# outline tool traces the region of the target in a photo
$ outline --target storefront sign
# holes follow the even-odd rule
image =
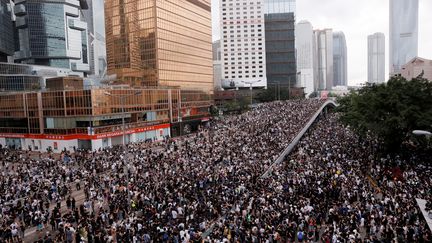
[[[59,140],[72,140],[76,139],[85,140],[101,139],[106,138],[118,136],[122,136],[123,132],[122,129],[118,131],[98,134],[81,134],[61,135],[57,135],[35,134],[0,134],[0,137],[9,138],[26,138],[36,139]],[[170,124],[161,124],[159,125],[155,125],[144,127],[130,129],[125,131],[125,134],[129,134],[140,133],[148,131],[155,131],[160,130],[163,135],[163,129],[170,128]]]

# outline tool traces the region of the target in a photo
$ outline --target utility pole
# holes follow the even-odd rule
[[[276,81],[278,82],[278,87],[277,85],[278,89],[278,100],[280,101],[281,100],[280,93],[281,90],[280,81]]]
[[[252,108],[253,102],[253,95],[252,88],[252,84],[259,82],[261,82],[261,80],[256,80],[258,81],[251,82],[241,81],[242,83],[249,84],[250,86],[250,103],[252,104],[250,104]]]
[[[125,135],[126,135],[125,128],[125,108],[124,110],[125,103],[125,99],[132,96],[140,95],[143,91],[137,91],[132,94],[124,95],[114,95],[108,92],[104,92],[104,94],[113,97],[120,99],[120,102],[122,114],[122,145],[125,152],[125,157],[124,157],[126,162],[124,170],[124,172],[126,175],[126,186],[128,205],[128,210],[130,214],[131,208],[131,197],[129,189],[129,170],[128,172],[129,166],[129,162],[130,158],[128,158],[128,147],[126,146]]]

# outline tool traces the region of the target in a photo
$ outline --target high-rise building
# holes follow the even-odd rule
[[[405,64],[413,58],[418,56],[418,20],[419,0],[390,0],[390,29],[390,72],[392,75],[400,73],[401,69],[401,66]]]
[[[0,56],[0,62],[5,62],[8,60],[8,56],[13,56],[14,52],[14,35],[12,17],[12,7],[9,0],[0,0]]]
[[[206,0],[184,0],[180,6],[178,0],[106,0],[108,41],[109,45],[108,54],[112,74],[120,74],[117,79],[127,84],[132,84],[139,79],[139,86],[149,81],[144,74],[155,74],[155,85],[163,87],[128,87],[124,85],[87,88],[85,84],[92,85],[96,84],[89,79],[78,77],[66,77],[77,74],[71,72],[69,68],[53,68],[54,65],[63,64],[63,56],[53,56],[52,53],[61,53],[63,41],[74,47],[79,43],[82,48],[77,54],[82,55],[85,51],[84,45],[88,45],[83,36],[87,37],[87,25],[82,21],[81,10],[87,7],[84,1],[25,0],[27,1],[16,1],[17,25],[20,30],[20,41],[30,39],[27,44],[32,47],[35,41],[36,47],[46,47],[46,50],[39,50],[48,60],[44,62],[30,50],[26,49],[31,58],[25,59],[21,57],[23,62],[35,62],[52,65],[46,66],[0,63],[0,89],[14,92],[0,92],[0,145],[40,151],[51,149],[56,152],[66,149],[96,149],[131,142],[160,140],[170,136],[182,135],[195,130],[209,120],[209,108],[213,103],[211,94],[213,89],[212,76],[210,2]],[[80,30],[80,35],[74,35],[69,29]],[[129,76],[131,70],[142,76]],[[154,63],[154,69],[147,72],[149,66]],[[41,28],[31,36],[36,27]],[[106,80],[115,80],[113,75]],[[49,76],[56,78],[44,80]],[[136,69],[127,69],[128,65]],[[39,22],[40,26],[32,22]]]
[[[105,32],[103,35],[95,31],[92,37],[92,41],[89,46],[92,46],[94,54],[94,58],[98,60],[97,61],[95,60],[95,76],[98,77],[104,78],[106,76],[107,72],[106,48],[106,44],[104,34],[105,36]],[[95,30],[97,27],[97,25],[95,25]],[[98,70],[96,70],[97,67]]]
[[[220,90],[222,89],[221,82],[222,77],[221,62],[221,44],[220,40],[214,41],[212,46],[213,52],[213,74],[214,86],[215,90]]]
[[[296,14],[296,0],[264,0],[264,10],[265,14],[280,13],[291,13]]]
[[[215,41],[212,44],[213,61],[220,61],[221,59],[221,41],[219,40]]]
[[[266,59],[264,19],[264,0],[221,0],[220,7],[222,63],[222,85],[224,88],[259,87],[263,88],[267,87],[266,66]]]
[[[383,33],[377,33],[368,36],[368,83],[383,83],[385,80],[385,37]]]
[[[98,47],[94,45],[98,42],[96,40],[95,42],[96,35],[95,30],[93,1],[88,1],[88,9],[83,10],[82,13],[81,19],[85,22],[87,23],[87,29],[88,45],[87,43],[89,60],[88,59],[89,66],[89,70],[88,74],[94,74],[98,75],[99,68],[98,65],[98,60],[97,51],[96,53],[94,49]]]
[[[333,82],[333,86],[347,86],[348,82],[347,67],[347,48],[345,36],[343,32],[334,32],[333,35],[333,76],[334,74]]]
[[[134,86],[175,86],[190,90],[197,90],[212,94],[213,90],[211,14],[210,0],[190,0],[182,1],[180,5],[178,0],[106,0],[105,5],[107,60],[108,74],[116,76],[116,83]]]
[[[310,22],[306,21],[301,21],[296,25],[295,32],[296,51],[297,55],[296,57],[297,63],[297,70],[299,74],[299,79],[298,86],[305,88],[304,91],[307,97],[316,90],[317,86],[314,86],[314,35],[313,28]]]
[[[323,30],[315,30],[314,33],[314,70],[315,86],[319,90],[331,90],[333,86],[333,76],[334,78],[333,69],[333,33],[332,29],[325,29]]]
[[[27,64],[45,65],[60,68],[65,68],[80,73],[85,73],[89,71],[89,61],[87,23],[81,20],[81,10],[88,8],[87,2],[83,0],[55,1],[44,0],[29,0],[25,1],[15,1],[14,12],[16,16],[15,28],[17,28],[19,43],[19,50],[14,54],[15,61]]]
[[[265,3],[265,38],[266,60],[266,71],[268,86],[277,84],[279,89],[280,87],[284,88],[296,86],[296,72],[295,37],[295,1],[289,0],[279,1],[273,0],[267,0]]]
[[[98,62],[99,74],[102,78],[103,77],[105,73],[106,75],[107,69],[106,57],[100,56],[99,55]]]

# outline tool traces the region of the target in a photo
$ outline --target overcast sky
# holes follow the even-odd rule
[[[297,22],[301,20],[308,20],[312,24],[314,29],[318,29],[331,28],[335,31],[344,31],[347,43],[348,61],[348,75],[349,85],[354,85],[367,81],[367,36],[376,32],[383,32],[386,37],[386,73],[388,73],[389,21],[389,0],[297,0],[297,11],[296,18]],[[419,13],[419,56],[432,60],[432,0],[420,0]],[[219,0],[212,0],[213,40],[220,39],[219,18]]]

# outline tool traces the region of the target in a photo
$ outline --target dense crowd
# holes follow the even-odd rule
[[[41,232],[35,240],[42,242],[198,242],[204,240],[222,241],[225,234],[220,235],[220,220],[237,211],[237,218],[254,205],[253,194],[257,192],[254,185],[262,184],[260,176],[299,132],[323,102],[317,100],[278,102],[259,105],[252,110],[241,115],[223,118],[194,134],[177,139],[169,139],[156,143],[144,143],[130,144],[125,148],[117,146],[94,152],[77,151],[67,160],[50,157],[33,158],[24,153],[2,148],[0,154],[2,161],[0,184],[0,206],[2,211],[0,233],[1,241],[13,242],[23,238],[26,229],[35,227]],[[249,241],[256,233],[252,227],[250,234],[245,224],[245,231],[231,234],[232,240]],[[72,194],[78,190],[83,192],[83,202],[78,204]],[[62,208],[62,201],[66,201],[66,208]],[[272,229],[266,229],[267,234]]]
[[[117,146],[93,152],[77,151],[67,160],[53,157],[31,156],[27,153],[1,148],[0,204],[2,212],[0,219],[0,242],[21,242],[26,229],[36,227],[37,231],[34,238],[26,237],[27,241],[52,242],[290,242],[296,241],[327,242],[432,242],[432,235],[414,198],[427,199],[427,211],[431,208],[432,189],[430,156],[416,153],[394,157],[381,155],[378,142],[372,139],[361,139],[337,121],[337,114],[330,114],[318,121],[302,139],[292,154],[282,163],[275,166],[269,177],[261,177],[264,173],[323,103],[317,100],[263,103],[243,115],[225,117],[215,121],[195,134],[153,143],[130,144],[125,148]],[[78,200],[77,191],[82,191],[82,200]],[[63,208],[61,202],[66,202]]]
[[[245,193],[247,197],[243,199],[243,204],[237,203],[227,216],[219,221],[217,229],[213,233],[213,238],[244,242],[292,242],[296,241],[325,242],[432,242],[431,233],[414,198],[422,198],[430,201],[432,194],[432,181],[431,177],[432,167],[430,154],[411,156],[407,159],[400,157],[388,157],[382,158],[378,156],[379,144],[372,139],[362,140],[351,131],[339,123],[336,115],[332,114],[317,123],[313,129],[302,139],[294,153],[289,156],[285,162],[277,165],[270,177],[263,180],[258,180],[246,185]]]

